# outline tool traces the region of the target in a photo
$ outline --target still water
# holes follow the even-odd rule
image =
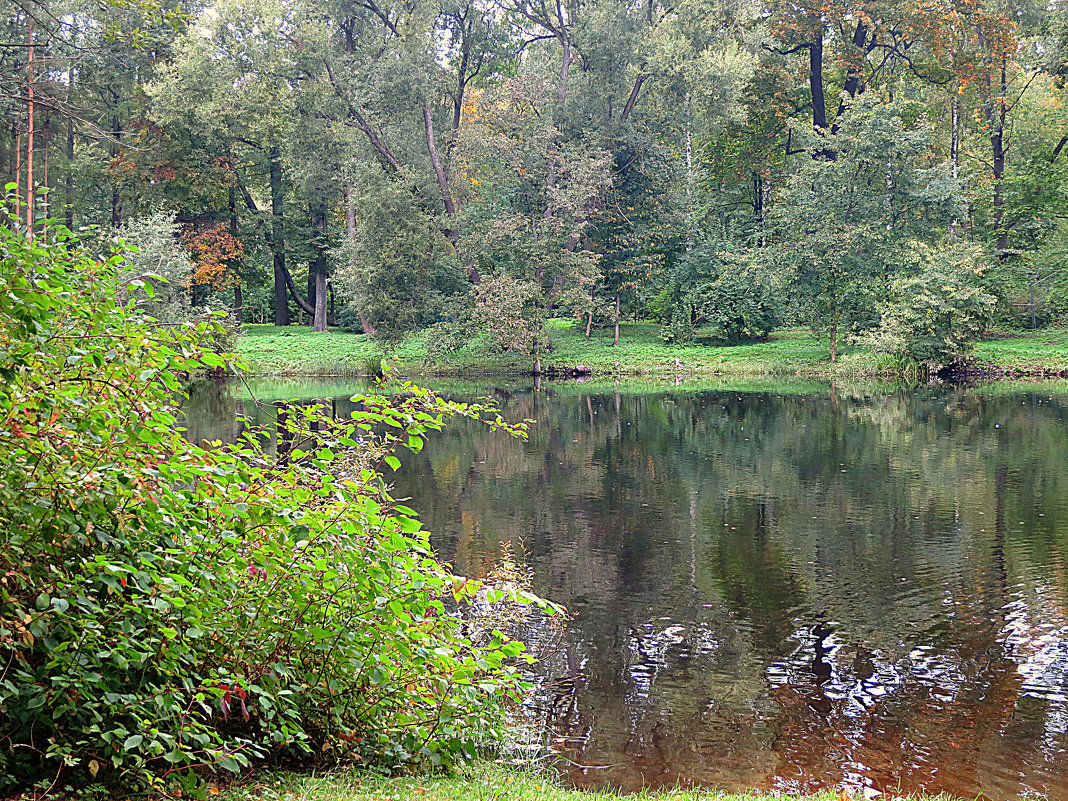
[[[421,511],[439,554],[467,575],[485,575],[508,542],[532,570],[535,591],[566,605],[573,615],[543,661],[538,709],[577,786],[713,785],[725,789],[813,790],[838,785],[1004,799],[1030,795],[1068,799],[1068,385],[900,389],[867,386],[781,385],[643,389],[570,383],[542,387],[442,385],[447,395],[494,395],[508,419],[534,418],[529,440],[523,443],[463,422],[407,458],[396,489]],[[272,409],[254,406],[243,389],[199,394],[190,410],[190,436],[228,439],[237,410],[268,423]],[[278,384],[261,387],[260,399],[328,397],[343,416],[354,385]]]

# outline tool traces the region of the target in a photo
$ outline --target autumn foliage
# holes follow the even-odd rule
[[[183,246],[190,254],[195,266],[192,276],[193,283],[207,285],[216,290],[221,290],[238,280],[237,269],[244,255],[243,243],[227,230],[226,226],[220,223],[211,226],[200,231],[190,230],[185,232],[182,237]]]

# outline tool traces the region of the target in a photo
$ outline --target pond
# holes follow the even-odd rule
[[[543,666],[539,710],[578,787],[699,785],[808,791],[842,784],[888,792],[938,792],[1003,799],[1030,793],[1068,799],[1068,385],[901,388],[810,384],[617,387],[609,384],[479,385],[431,382],[449,395],[496,397],[508,419],[535,418],[527,443],[458,423],[407,460],[396,487],[421,513],[440,555],[468,575],[484,575],[499,559],[503,541],[531,567],[535,591],[566,605],[573,615]],[[235,411],[256,412],[245,388],[198,393],[188,412],[191,438],[233,436]],[[358,386],[305,382],[251,386],[260,399],[331,397],[339,415]]]

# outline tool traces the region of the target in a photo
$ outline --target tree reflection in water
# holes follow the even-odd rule
[[[544,384],[538,393],[514,386],[495,393],[509,419],[537,418],[527,444],[459,423],[409,460],[398,481],[399,495],[412,495],[442,554],[462,572],[478,575],[493,567],[502,541],[522,541],[536,578],[535,590],[567,605],[575,615],[564,643],[542,663],[541,711],[563,753],[577,765],[571,778],[582,786],[704,784],[809,790],[836,784],[1002,798],[1033,792],[1068,798],[1068,394],[1047,390],[928,388],[912,391],[843,386],[752,392],[725,388],[640,394]]]

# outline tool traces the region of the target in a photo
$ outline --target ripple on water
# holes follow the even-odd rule
[[[461,572],[479,574],[495,563],[502,542],[520,543],[538,591],[571,607],[574,619],[556,636],[527,631],[542,652],[541,691],[534,705],[558,749],[576,764],[570,776],[577,785],[621,787],[698,785],[807,791],[840,784],[883,790],[1013,798],[1032,793],[1068,799],[1068,410],[1068,397],[1052,392],[929,387],[915,392],[840,385],[819,390],[782,387],[770,392],[715,388],[705,392],[576,394],[574,389],[501,392],[505,417],[538,419],[528,442],[513,442],[462,421],[431,442],[398,473],[398,496],[412,496],[440,553]]]

